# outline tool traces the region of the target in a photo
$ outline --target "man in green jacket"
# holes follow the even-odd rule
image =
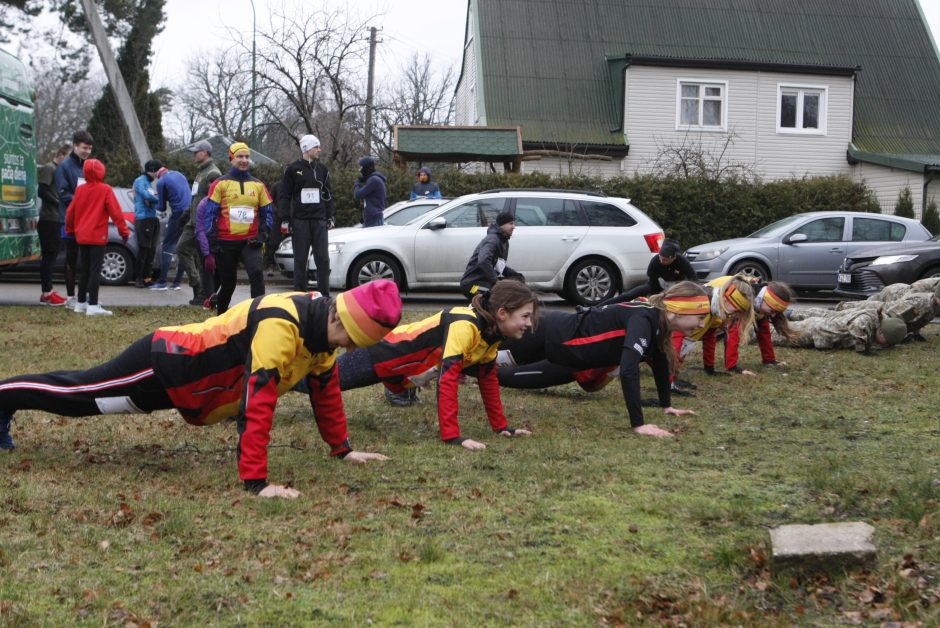
[[[189,305],[202,305],[214,291],[214,281],[212,275],[205,273],[203,262],[195,237],[196,209],[200,201],[207,196],[212,183],[222,174],[212,159],[212,146],[207,140],[201,140],[187,148],[192,154],[198,168],[192,187],[192,203],[189,211],[183,219],[185,221],[177,248],[178,261],[184,268],[189,277],[193,291],[193,299],[189,301]]]

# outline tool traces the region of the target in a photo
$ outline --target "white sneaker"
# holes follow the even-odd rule
[[[64,304],[64,308],[69,310],[73,310],[77,302],[76,298],[73,296],[69,296]]]
[[[99,304],[93,305],[88,305],[85,313],[88,316],[109,316],[113,314],[113,312],[105,309]]]
[[[86,313],[87,303],[81,302],[76,302],[73,308],[72,308],[75,313],[83,314]]]

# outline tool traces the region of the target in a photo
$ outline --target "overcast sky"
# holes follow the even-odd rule
[[[295,0],[254,0],[258,31],[267,26],[271,9],[280,12],[299,5],[314,6],[346,7],[364,23],[368,17],[380,16],[371,22],[380,29],[376,57],[377,75],[398,74],[415,52],[429,52],[442,70],[455,65],[455,79],[461,59],[467,4],[467,0],[359,0],[299,3]],[[183,78],[187,60],[199,51],[229,46],[231,29],[241,32],[247,41],[251,42],[252,26],[252,10],[250,0],[167,0],[165,28],[154,44],[155,57],[152,69],[153,85],[172,88]]]
[[[460,65],[468,0],[334,0],[327,2],[316,1],[315,6],[347,7],[362,18],[379,15],[374,24],[382,28],[377,53],[377,71],[380,75],[397,74],[415,52],[429,51],[441,68],[454,67],[455,79]],[[166,0],[167,19],[162,33],[155,43],[155,56],[152,72],[155,86],[173,87],[183,78],[186,60],[199,51],[228,45],[230,28],[242,32],[249,42],[252,31],[252,9],[250,0]],[[258,30],[268,25],[268,12],[298,5],[297,0],[254,0]],[[936,42],[940,42],[940,0],[920,0]],[[310,7],[312,3],[308,0],[303,5]]]

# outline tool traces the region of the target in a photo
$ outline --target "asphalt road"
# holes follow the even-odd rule
[[[181,290],[154,291],[135,288],[131,285],[121,286],[101,286],[98,299],[103,306],[186,306],[192,297],[192,290],[184,283]],[[0,305],[39,305],[40,288],[37,274],[17,274],[13,272],[0,273]],[[405,307],[409,310],[435,312],[443,307],[466,303],[461,293],[428,292],[408,292],[402,295]],[[828,307],[839,300],[825,293],[803,293],[795,306]],[[293,290],[291,282],[278,273],[268,272],[265,277],[267,293]],[[548,309],[573,310],[572,306],[555,294],[544,295],[543,302]],[[235,303],[250,297],[247,279],[242,272],[232,302]],[[56,278],[54,286],[60,294],[65,295],[64,285]]]

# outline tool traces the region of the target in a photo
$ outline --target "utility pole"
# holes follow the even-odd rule
[[[81,0],[91,32],[92,38],[96,46],[121,114],[129,133],[132,146],[142,167],[151,157],[151,153],[128,91],[112,50],[96,7],[94,0]]]
[[[372,155],[373,99],[374,78],[375,64],[375,56],[377,40],[377,27],[370,27],[369,60],[366,106],[365,129],[366,153]]]

